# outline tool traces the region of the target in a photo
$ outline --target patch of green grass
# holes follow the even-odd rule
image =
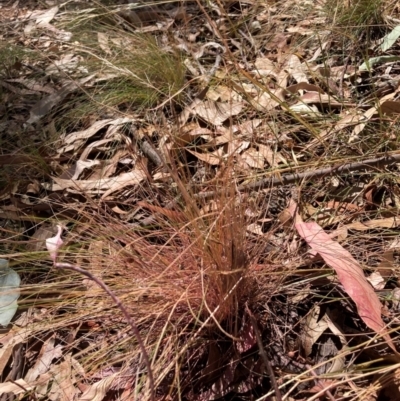
[[[2,44],[4,45],[0,45],[0,76],[5,77],[9,77],[12,72],[14,66],[23,58],[25,54],[25,50],[23,48],[7,43]]]
[[[178,52],[162,49],[156,38],[148,34],[138,34],[126,32],[121,28],[111,28],[99,39],[101,30],[97,27],[85,32],[78,32],[79,40],[82,45],[79,50],[83,55],[85,59],[83,63],[91,71],[96,72],[101,80],[89,94],[95,103],[113,107],[121,107],[124,111],[132,107],[141,109],[154,106],[172,96],[177,99],[176,94],[184,87],[186,70],[181,56]]]
[[[340,0],[335,0],[326,2],[326,10],[328,14],[334,20],[336,25],[356,33],[361,33],[371,27],[378,26],[384,23],[383,14],[383,0],[351,0],[348,2],[344,2]]]

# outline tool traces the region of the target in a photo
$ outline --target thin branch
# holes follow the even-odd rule
[[[119,299],[111,289],[99,278],[95,276],[88,271],[78,266],[67,263],[59,263],[55,262],[54,266],[59,269],[71,270],[79,273],[87,277],[93,281],[107,293],[112,299],[117,306],[121,311],[125,317],[127,321],[131,327],[137,340],[142,353],[143,358],[148,371],[148,376],[150,384],[151,400],[155,401],[155,392],[154,381],[151,366],[150,360],[139,331],[137,326],[130,315],[128,311]]]
[[[324,176],[337,175],[341,173],[348,173],[353,171],[357,171],[365,169],[368,170],[375,168],[400,162],[400,154],[395,154],[367,160],[359,162],[346,163],[338,166],[329,167],[305,172],[282,175],[277,178],[269,178],[256,181],[251,183],[243,184],[238,187],[238,190],[242,192],[266,188],[270,188],[287,185],[307,179],[312,179],[324,177]],[[224,191],[208,191],[193,195],[197,198],[203,199],[207,198],[211,198],[222,193]]]

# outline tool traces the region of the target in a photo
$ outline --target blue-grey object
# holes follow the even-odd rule
[[[391,48],[396,41],[397,41],[400,36],[400,25],[397,25],[391,32],[384,37],[381,45],[380,48],[382,51],[386,51]]]
[[[20,295],[20,278],[18,274],[12,269],[9,266],[8,260],[4,259],[0,259],[0,325],[7,326],[16,313],[18,306],[17,301]]]

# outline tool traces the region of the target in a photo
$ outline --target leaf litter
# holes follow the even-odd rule
[[[385,19],[381,30],[364,32],[361,40],[341,37],[327,5],[286,2],[262,5],[250,2],[163,4],[138,8],[119,0],[109,10],[107,22],[103,8],[80,1],[42,9],[33,1],[17,9],[3,5],[1,35],[7,42],[1,79],[0,134],[4,145],[0,180],[1,257],[8,260],[22,278],[20,306],[0,338],[4,392],[20,394],[27,390],[50,399],[117,399],[118,395],[142,394],[142,399],[150,399],[153,389],[161,397],[183,397],[189,400],[280,397],[272,384],[274,375],[287,399],[314,399],[325,394],[331,399],[363,399],[368,387],[376,400],[394,387],[398,390],[398,257],[397,250],[399,193],[397,152],[399,103],[398,28]],[[48,262],[49,256],[82,266],[105,281],[129,309],[151,353],[157,388],[150,388],[145,365],[131,332],[111,301],[81,277],[54,273]],[[134,53],[139,42],[153,55],[155,67],[139,77],[130,60],[117,64],[129,50],[139,61],[143,53]],[[47,223],[61,223],[67,228],[62,249],[61,232],[52,244],[53,233],[40,235]],[[176,64],[167,64],[176,58],[184,67],[184,79],[157,75],[157,71],[177,71]],[[84,18],[100,23],[87,34]],[[247,314],[246,307],[258,318],[256,327]],[[264,349],[255,341],[260,329]],[[346,168],[352,162],[361,162],[356,169]],[[40,294],[32,305],[31,292]],[[398,12],[394,6],[388,9],[395,17]],[[367,163],[379,157],[382,163]],[[141,107],[139,99],[152,107]]]

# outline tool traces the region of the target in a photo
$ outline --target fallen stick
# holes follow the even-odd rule
[[[313,179],[331,175],[337,175],[341,173],[348,172],[357,171],[365,169],[369,170],[373,168],[381,167],[385,165],[389,165],[400,161],[400,154],[393,155],[388,155],[377,158],[364,160],[365,161],[347,163],[337,166],[328,167],[305,172],[282,175],[279,177],[262,179],[251,183],[248,183],[238,186],[237,190],[241,192],[263,189],[264,188],[273,188],[290,184],[307,179]],[[220,190],[218,191],[212,191],[202,192],[194,195],[194,197],[200,199],[211,198],[224,192],[224,190]]]

